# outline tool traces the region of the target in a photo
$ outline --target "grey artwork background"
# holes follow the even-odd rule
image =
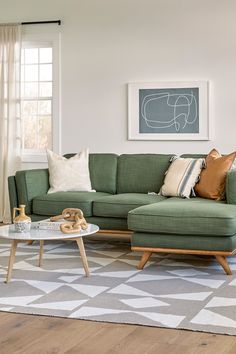
[[[144,89],[139,89],[139,133],[178,134],[194,134],[199,133],[199,88],[193,88],[189,87],[189,88]]]

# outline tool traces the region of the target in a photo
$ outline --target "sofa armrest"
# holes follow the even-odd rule
[[[11,214],[11,218],[12,218],[13,212],[13,208],[18,206],[18,202],[17,191],[16,185],[15,176],[9,176],[8,179],[8,186],[9,198]]]
[[[232,170],[227,173],[226,182],[226,199],[228,204],[236,204],[236,170]]]
[[[49,188],[49,176],[48,169],[32,169],[34,170],[29,170],[17,171],[15,177],[17,189],[18,201],[19,204],[26,204],[26,214],[32,214],[32,201],[35,197],[46,194]]]

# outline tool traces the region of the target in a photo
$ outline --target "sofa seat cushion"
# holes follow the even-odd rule
[[[92,204],[95,200],[104,196],[108,196],[111,194],[100,192],[57,192],[57,193],[41,195],[33,199],[32,208],[34,214],[51,216],[56,215],[60,215],[63,209],[68,208],[78,208],[82,209],[85,217],[92,216]]]
[[[216,201],[200,198],[183,199],[181,198],[170,198],[160,203],[158,203],[137,208],[129,212],[128,219],[128,228],[135,231],[142,232],[160,233],[180,235],[196,235],[231,236],[236,234],[236,205],[230,205],[220,201]]]
[[[156,195],[137,193],[126,193],[120,194],[110,196],[106,196],[98,199],[94,202],[93,209],[93,216],[112,217],[127,218],[128,212],[131,210],[140,206],[155,203],[157,203],[166,199],[165,197]]]

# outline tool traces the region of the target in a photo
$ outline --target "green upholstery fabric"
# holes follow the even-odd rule
[[[98,192],[56,192],[58,193],[46,194],[34,198],[33,203],[32,209],[34,214],[41,215],[49,215],[47,216],[57,215],[61,214],[62,210],[66,208],[78,208],[82,209],[85,217],[92,216],[92,202],[97,199],[106,195],[110,195],[108,193]]]
[[[121,218],[116,218],[108,217],[110,218],[100,217],[90,217],[86,218],[87,222],[92,223],[98,225],[100,229],[107,230],[127,230],[127,219]]]
[[[15,176],[18,196],[18,204],[26,204],[26,214],[31,214],[32,210],[32,200],[36,197],[40,195],[46,194],[49,188],[49,180],[48,169],[36,169],[32,170],[17,171]]]
[[[28,216],[30,216],[32,221],[35,222],[47,219],[50,217],[47,215],[40,215],[32,214],[28,214]]]
[[[208,155],[204,154],[182,154],[181,157],[184,158],[193,158],[197,159],[200,158],[204,158]]]
[[[142,232],[163,233],[181,235],[198,235],[229,236],[236,234],[236,206],[227,204],[224,202],[211,200],[200,198],[183,199],[181,198],[170,198],[162,202],[137,208],[129,212],[128,217],[128,227],[132,230]]]
[[[114,154],[104,154],[89,154],[89,163],[90,177],[93,190],[94,188],[98,192],[104,192],[112,194],[116,194],[116,186],[117,166],[117,162],[118,156]],[[70,158],[75,154],[66,154],[65,157]]]
[[[231,170],[233,171],[228,172],[226,180],[226,197],[227,203],[232,204],[236,204],[236,170]]]
[[[236,248],[236,235],[228,236],[224,236],[202,235],[198,237],[191,235],[177,235],[179,236],[168,234],[159,234],[141,233],[137,232],[132,235],[131,242],[132,247],[141,247],[162,248],[185,249],[198,250],[223,251],[230,252]]]
[[[8,186],[9,198],[10,204],[11,216],[12,218],[13,209],[14,207],[18,207],[18,201],[16,185],[15,176],[11,176],[9,177],[8,178]]]
[[[128,193],[124,194],[120,194],[109,196],[104,197],[99,199],[94,202],[93,207],[93,216],[112,217],[126,218],[129,211],[140,206],[153,203],[156,203],[165,199],[165,197],[161,196],[144,194],[138,193]]]
[[[170,158],[174,155],[148,154],[126,154],[119,156],[118,161],[117,188],[117,194],[126,193],[138,193],[159,192],[164,180],[164,175],[170,164]]]

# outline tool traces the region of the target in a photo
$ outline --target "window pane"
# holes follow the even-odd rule
[[[40,97],[51,97],[52,95],[52,82],[41,82],[40,85]]]
[[[51,101],[49,100],[42,100],[44,101],[39,101],[38,104],[38,114],[43,115],[51,115]]]
[[[22,113],[23,116],[28,116],[37,114],[37,103],[36,99],[35,101],[29,101],[26,100],[22,101],[22,103],[21,107]]]
[[[37,149],[37,141],[36,137],[37,133],[37,117],[35,116],[26,116],[28,117],[23,117],[24,127],[24,149]]]
[[[25,81],[38,81],[38,66],[36,65],[25,65]]]
[[[40,66],[40,81],[51,81],[52,79],[52,65],[50,64],[43,64],[41,65]]]
[[[24,95],[24,97],[37,97],[38,95],[38,83],[36,82],[32,82],[34,83],[25,83],[24,88],[24,94],[22,91],[22,95]]]
[[[23,140],[22,145],[25,151],[29,150],[40,151],[50,148],[52,149],[52,96],[53,90],[52,75],[53,77],[52,67],[53,51],[50,42],[47,42],[43,48],[35,47],[35,43],[32,43],[32,47],[27,43],[27,48],[23,47],[21,54],[22,58],[21,67],[21,103],[20,105],[23,133]]]
[[[52,61],[52,48],[41,48],[39,49],[40,53],[39,51],[40,55],[39,53],[40,59],[40,63],[51,63]]]
[[[51,116],[41,116],[39,119],[39,147],[40,149],[44,149],[48,148],[51,149],[52,147],[52,131]]]
[[[27,64],[31,64],[38,63],[38,48],[28,48],[30,49],[25,49],[25,63]]]

